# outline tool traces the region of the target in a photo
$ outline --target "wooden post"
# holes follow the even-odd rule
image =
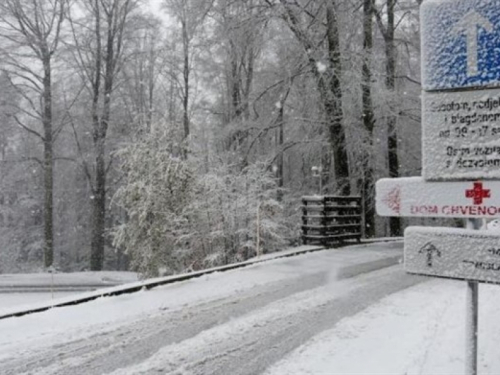
[[[303,223],[302,236],[303,244],[306,245],[308,241],[307,240],[308,229],[306,227],[308,223],[307,216],[307,200],[303,198],[302,201],[303,206],[302,211],[302,225]]]
[[[323,196],[323,206],[321,222],[322,222],[322,230],[321,234],[323,237],[322,241],[321,241],[323,246],[327,247],[327,242],[328,242],[326,237],[327,233],[327,217],[326,219],[327,211],[326,209],[327,201],[325,196]]]
[[[260,252],[260,201],[257,207],[257,223],[256,228],[256,255],[259,257],[261,255]]]

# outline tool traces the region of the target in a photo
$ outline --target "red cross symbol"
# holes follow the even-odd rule
[[[475,205],[479,205],[483,203],[483,198],[490,198],[490,189],[483,189],[483,187],[482,182],[474,182],[474,186],[473,189],[466,190],[466,198],[473,198],[473,204]]]

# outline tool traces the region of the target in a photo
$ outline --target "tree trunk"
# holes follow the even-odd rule
[[[53,241],[53,143],[52,120],[52,103],[51,80],[51,71],[50,56],[48,53],[43,59],[44,72],[43,83],[43,117],[42,121],[44,130],[44,136],[43,140],[44,150],[44,235],[44,263],[45,267],[50,267],[53,263],[54,254]]]
[[[277,120],[278,124],[277,135],[277,147],[279,154],[277,160],[277,169],[276,171],[277,175],[278,187],[277,200],[281,203],[283,196],[284,178],[283,174],[284,168],[284,157],[282,148],[284,143],[284,99],[279,103],[281,104],[279,110]]]
[[[101,122],[99,116],[99,102],[101,86],[101,69],[102,63],[101,56],[101,31],[100,8],[97,0],[95,0],[95,35],[97,44],[95,60],[95,76],[92,85],[93,90],[92,95],[92,114],[93,138],[95,157],[95,180],[91,181],[93,197],[92,195],[91,240],[90,269],[94,271],[102,270],[104,255],[104,243],[103,239],[104,229],[104,216],[105,212],[101,208],[103,205],[102,195],[103,197],[102,188],[103,184],[102,177],[102,168],[104,147],[102,136]]]
[[[375,224],[374,220],[375,216],[374,207],[374,188],[373,190],[374,181],[372,160],[373,146],[373,133],[375,122],[371,92],[371,72],[370,63],[373,45],[372,28],[373,19],[372,0],[363,0],[363,52],[362,75],[361,92],[362,90],[362,121],[367,133],[367,142],[363,162],[364,171],[362,195],[364,211],[365,235],[370,238],[375,234]]]
[[[238,57],[237,48],[231,40],[230,43],[231,50],[230,59],[231,69],[230,86],[231,104],[230,119],[232,120],[240,117],[242,112],[241,103],[240,77],[240,71],[238,67]]]
[[[154,45],[155,36],[151,35],[150,39],[151,43],[149,54],[148,69],[148,99],[147,108],[146,123],[147,133],[151,133],[154,105],[155,81],[155,62],[156,58],[155,51],[155,43]]]
[[[120,52],[115,50],[115,36],[112,29],[108,28],[106,43],[106,50],[104,62],[104,73],[103,108],[100,120],[98,118],[97,109],[99,94],[99,86],[97,86],[96,97],[94,97],[95,105],[95,127],[94,137],[95,157],[95,180],[93,206],[93,215],[92,219],[93,223],[91,247],[91,270],[103,270],[105,251],[105,240],[104,236],[105,232],[106,202],[106,181],[107,169],[105,163],[105,142],[111,114],[111,100],[116,64],[116,54]],[[112,13],[108,16],[108,26],[113,24]],[[101,63],[97,63],[97,67],[96,72],[100,72]]]
[[[111,8],[104,12],[106,17],[107,31],[104,50],[101,54],[100,33],[101,29],[99,4],[96,0],[95,7],[95,15],[96,23],[95,28],[97,44],[97,52],[95,56],[95,69],[96,75],[94,84],[93,101],[92,107],[93,111],[95,162],[95,176],[92,224],[91,259],[91,270],[103,270],[105,254],[105,240],[106,196],[107,192],[106,185],[107,176],[106,157],[106,139],[111,117],[111,103],[115,78],[118,71],[118,64],[123,46],[124,29],[131,9],[129,0],[114,0]],[[102,98],[102,113],[99,119],[98,109],[100,98]],[[101,97],[99,76],[102,76],[104,83]]]
[[[250,117],[250,94],[252,89],[254,74],[255,57],[255,53],[253,44],[250,44],[246,52],[247,56],[245,69],[246,73],[245,85],[243,95],[243,112],[245,120],[248,120]]]
[[[96,177],[94,191],[92,247],[91,250],[91,270],[103,270],[105,246],[105,240],[104,236],[105,232],[106,202],[106,181],[107,169],[105,163],[105,142],[110,119],[111,107],[111,96],[113,88],[114,63],[113,40],[108,38],[105,66],[104,89],[103,94],[104,98],[103,107],[103,111],[99,125],[97,141],[95,143],[96,158],[95,159]]]
[[[385,37],[386,71],[386,86],[389,92],[390,97],[394,99],[395,83],[395,54],[394,35],[395,31],[394,16],[394,11],[396,0],[387,0],[387,29]],[[393,178],[399,177],[398,143],[397,139],[396,118],[393,108],[389,108],[390,113],[389,113],[387,122],[388,144],[388,162],[389,176]],[[393,236],[401,236],[401,222],[399,217],[391,217],[389,220],[390,234]]]
[[[331,71],[329,95],[325,96],[325,107],[327,118],[329,122],[329,138],[332,150],[334,161],[334,173],[336,189],[342,195],[350,195],[349,165],[345,132],[343,124],[342,95],[340,79],[342,71],[340,56],[340,46],[337,20],[333,4],[330,0],[327,5],[327,34],[329,63],[331,67]]]
[[[103,269],[104,260],[105,238],[104,239],[105,229],[106,203],[106,173],[104,153],[105,152],[104,143],[104,139],[100,139],[96,145],[96,176],[94,189],[92,219],[92,229],[91,252],[90,266],[92,271],[98,271]]]
[[[44,130],[40,133],[27,126],[20,124],[24,129],[40,138],[43,144],[44,202],[43,216],[44,220],[44,242],[43,247],[44,267],[50,267],[54,261],[53,198],[53,182],[54,160],[53,152],[54,144],[52,109],[52,94],[51,59],[58,46],[61,27],[64,17],[64,9],[66,2],[62,0],[57,0],[46,2],[40,0],[34,1],[5,0],[0,3],[0,9],[2,48],[5,55],[2,61],[2,69],[12,70],[13,74],[21,78],[22,83],[18,87],[19,91],[34,90],[42,108],[28,117],[39,116]],[[31,94],[22,94],[34,108],[35,102],[28,98]],[[42,66],[43,72],[39,73],[35,61],[39,62]],[[15,85],[12,80],[11,85]]]
[[[316,45],[301,28],[299,19],[288,1],[280,0],[280,4],[284,7],[289,27],[303,47],[308,58],[324,108],[328,132],[328,140],[332,151],[334,166],[335,191],[343,195],[350,195],[349,164],[345,132],[343,124],[342,95],[340,79],[342,72],[338,26],[335,11],[332,0],[328,0],[326,8],[326,19],[328,50],[328,65],[325,72],[320,72],[318,66],[319,61],[315,55]],[[324,179],[328,179],[329,166],[331,158],[328,157],[324,164],[325,170]]]
[[[187,159],[188,153],[188,146],[190,130],[189,121],[189,80],[190,76],[189,59],[189,38],[185,19],[182,23],[182,33],[183,45],[184,61],[183,74],[184,84],[183,107],[183,121],[184,135],[182,151],[182,155],[184,159]]]

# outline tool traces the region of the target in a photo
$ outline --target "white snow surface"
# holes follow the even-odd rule
[[[59,300],[59,299],[71,296],[74,297],[77,292],[46,292],[26,293],[6,293],[0,294],[0,312],[17,308],[24,306],[30,307],[36,304],[41,303],[47,303],[47,301]]]
[[[331,330],[323,332],[296,350],[266,371],[265,375],[318,375],[322,374],[335,375],[389,375],[393,374],[420,375],[460,375],[465,374],[464,358],[465,354],[465,282],[442,280],[434,280],[414,287],[390,296],[353,317],[344,319]],[[498,310],[500,306],[500,287],[481,283],[480,288],[478,370],[479,374],[500,374],[500,357],[498,353],[498,341],[500,337],[500,322],[498,318]]]

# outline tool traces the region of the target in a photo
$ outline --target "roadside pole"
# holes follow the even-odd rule
[[[477,375],[477,355],[478,339],[477,335],[478,329],[478,283],[474,281],[467,281],[466,306],[466,316],[465,359],[465,364],[466,374],[471,375]]]
[[[257,206],[256,231],[256,253],[257,257],[260,257],[261,253],[260,246],[260,216],[261,202],[259,201]]]
[[[465,333],[465,366],[466,374],[477,375],[477,364],[478,342],[478,281],[467,280],[466,294]],[[466,229],[477,230],[481,229],[481,223],[479,219],[466,219]]]

